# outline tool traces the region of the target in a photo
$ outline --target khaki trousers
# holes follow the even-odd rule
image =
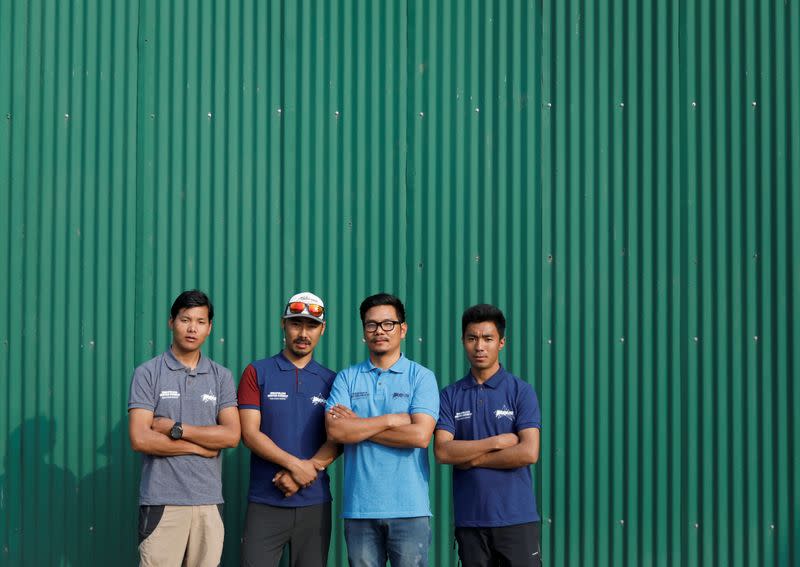
[[[154,518],[144,517],[144,524],[151,532],[139,545],[140,567],[217,567],[220,563],[224,538],[224,526],[218,505],[202,505],[200,506],[164,506],[160,517],[154,520],[158,522],[153,529]],[[159,506],[145,506],[140,509],[140,532],[142,523],[142,513],[157,515],[163,508]]]

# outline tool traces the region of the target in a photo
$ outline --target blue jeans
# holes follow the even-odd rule
[[[389,519],[345,519],[344,529],[350,567],[385,567],[388,558],[392,567],[428,567],[428,552],[431,540],[430,517],[424,517]]]

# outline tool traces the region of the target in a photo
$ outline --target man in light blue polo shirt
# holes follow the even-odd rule
[[[365,298],[360,307],[365,342],[370,352],[368,360],[337,373],[326,407],[326,426],[329,439],[344,445],[344,501],[345,535],[350,565],[356,567],[385,566],[388,559],[393,567],[427,566],[431,534],[428,490],[429,470],[427,448],[438,417],[439,397],[435,376],[430,370],[406,358],[401,351],[401,343],[407,332],[404,306],[396,296],[382,293]]]
[[[539,516],[533,491],[530,465],[537,462],[539,454],[540,410],[536,394],[532,386],[505,370],[499,363],[499,353],[505,344],[505,316],[496,306],[483,304],[467,308],[462,317],[462,341],[471,369],[465,377],[444,389],[441,394],[441,412],[435,433],[435,456],[440,463],[453,465],[453,496],[458,554],[464,567],[507,565],[518,567],[537,567],[541,566]]]

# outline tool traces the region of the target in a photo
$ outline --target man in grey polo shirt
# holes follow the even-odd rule
[[[237,446],[241,435],[234,383],[230,371],[202,355],[201,348],[212,329],[213,306],[204,292],[191,290],[180,294],[173,304],[168,324],[173,336],[171,347],[167,351],[136,368],[131,383],[129,402],[129,432],[132,448],[143,454],[140,490],[139,547],[141,566],[157,566],[216,567],[220,561],[224,537],[221,509],[223,501],[222,494],[220,449]]]

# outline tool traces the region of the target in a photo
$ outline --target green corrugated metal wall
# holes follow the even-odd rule
[[[504,307],[510,323],[505,363],[536,386],[544,415],[541,461],[534,468],[548,565],[800,565],[800,438],[798,374],[800,257],[800,48],[800,9],[797,1],[559,2],[325,2],[75,2],[5,0],[0,2],[0,239],[0,372],[3,378],[0,406],[0,562],[4,565],[134,565],[138,457],[127,447],[125,407],[131,368],[168,345],[166,315],[179,290],[196,285],[209,291],[219,310],[208,353],[238,374],[248,361],[279,350],[278,314],[287,293],[310,287],[324,296],[333,314],[318,357],[332,368],[364,358],[356,310],[362,296],[383,289],[399,293],[410,310],[406,353],[435,370],[442,386],[466,371],[458,340],[460,310],[481,300]],[[228,535],[224,564],[236,565],[247,480],[247,451],[242,447],[224,455]],[[452,565],[450,471],[434,465],[431,484],[435,515],[432,565]],[[337,523],[331,565],[345,563],[341,525]],[[334,467],[338,502],[341,470]]]

